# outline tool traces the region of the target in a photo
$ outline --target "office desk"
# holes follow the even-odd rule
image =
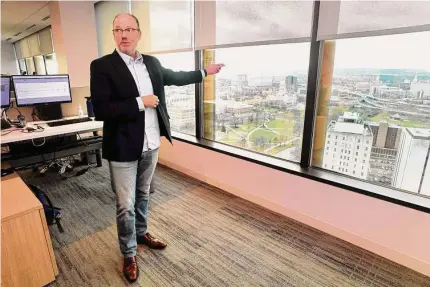
[[[33,145],[35,145],[34,141],[43,139],[48,140],[54,137],[65,137],[69,135],[82,134],[93,132],[93,136],[97,136],[98,131],[103,128],[103,122],[97,121],[92,121],[66,125],[53,127],[47,125],[47,121],[29,122],[27,126],[33,127],[40,126],[44,128],[44,131],[24,132],[18,130],[8,133],[8,130],[2,130],[2,134],[9,133],[1,137],[1,145],[5,146],[16,143],[29,141],[33,141]],[[2,157],[6,159],[12,167],[24,166],[47,161],[90,151],[96,151],[97,166],[102,166],[101,147],[102,147],[101,140],[97,141],[91,141],[91,138],[87,138],[89,143],[88,145],[85,140],[81,146],[71,146],[67,148],[52,152],[39,152],[36,154],[18,155],[11,153],[2,153]],[[42,144],[38,142],[37,145]]]
[[[2,226],[1,233],[1,276],[2,286],[43,286],[55,280],[55,276],[58,275],[58,271],[51,240],[44,212],[42,205],[33,193],[16,173],[1,178],[1,222]],[[2,168],[8,167],[6,163],[2,163]]]
[[[50,127],[46,124],[49,122],[38,121],[28,123],[27,126],[33,126],[39,125],[43,127],[44,131],[40,132],[36,132],[26,133],[19,131],[15,131],[1,137],[1,145],[4,145],[12,143],[43,138],[46,138],[54,136],[64,136],[78,133],[79,134],[90,132],[95,132],[101,130],[103,127],[103,122],[99,121],[95,121],[79,123],[60,126],[54,127]],[[9,130],[3,130],[2,133],[5,133]]]

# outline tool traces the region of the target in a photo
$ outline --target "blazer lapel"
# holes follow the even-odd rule
[[[139,97],[139,92],[137,86],[133,77],[130,71],[127,66],[124,62],[123,60],[116,50],[112,53],[113,64],[117,70],[119,74],[123,76],[126,81],[127,81],[126,86],[131,88],[136,95],[135,97]]]
[[[160,77],[162,76],[158,71],[158,69],[151,58],[146,56],[147,55],[142,55],[143,57],[143,61],[146,66],[147,69],[151,80],[154,93],[156,96],[161,97],[165,94],[161,92],[162,86],[160,81]],[[161,114],[163,121],[166,121],[167,117],[167,112],[164,111],[165,107],[161,104],[157,106],[156,110]],[[161,103],[165,101],[163,100],[162,99]]]
[[[160,75],[157,75],[157,66],[156,68],[154,64],[146,55],[142,55],[143,57],[143,61],[146,66],[147,69],[152,83],[152,85],[154,92],[155,95],[160,96],[159,94],[160,84],[159,79]]]

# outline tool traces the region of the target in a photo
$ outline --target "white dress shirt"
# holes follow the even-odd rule
[[[139,92],[140,96],[150,95],[154,94],[152,83],[146,66],[143,61],[143,58],[141,54],[137,52],[137,56],[135,59],[132,57],[117,50],[119,54],[124,61],[131,73],[133,77]],[[157,149],[160,145],[160,132],[158,118],[156,109],[151,107],[145,107],[141,98],[139,97],[136,98],[140,111],[145,111],[145,134],[144,139],[143,152],[150,150]]]
[[[136,51],[136,58],[134,58],[117,50],[119,54],[124,61],[131,73],[133,77],[139,92],[140,97],[137,97],[136,100],[140,111],[145,111],[145,134],[144,139],[143,152],[159,148],[160,144],[160,132],[158,118],[156,109],[151,107],[145,107],[141,98],[141,96],[150,95],[154,94],[153,88],[149,73],[145,64],[144,64],[142,55]],[[202,78],[205,78],[205,73],[202,69]]]

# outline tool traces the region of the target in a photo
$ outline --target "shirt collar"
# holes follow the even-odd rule
[[[140,63],[143,59],[142,55],[137,51],[136,50],[136,55],[137,55],[136,59],[124,53],[117,49],[116,50],[123,60],[127,65],[134,63]]]

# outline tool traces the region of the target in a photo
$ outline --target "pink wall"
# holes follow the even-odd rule
[[[164,138],[160,154],[160,163],[175,169],[277,212],[331,234],[403,265],[430,276],[430,215],[425,213],[360,194],[338,188],[266,167],[175,140],[173,148]]]
[[[97,40],[94,9],[93,1],[54,1],[50,3],[50,8],[54,48],[57,54],[57,58],[59,57],[66,62],[66,68],[60,66],[65,63],[59,63],[60,71],[68,73],[70,76],[71,88],[89,86],[90,74],[90,62],[98,57]]]
[[[64,34],[62,30],[61,18],[60,11],[60,3],[56,1],[52,1],[49,5],[51,24],[52,42],[53,40],[54,52],[56,53],[56,57],[58,65],[58,72],[62,74],[67,73],[67,62],[65,46],[64,39]]]

